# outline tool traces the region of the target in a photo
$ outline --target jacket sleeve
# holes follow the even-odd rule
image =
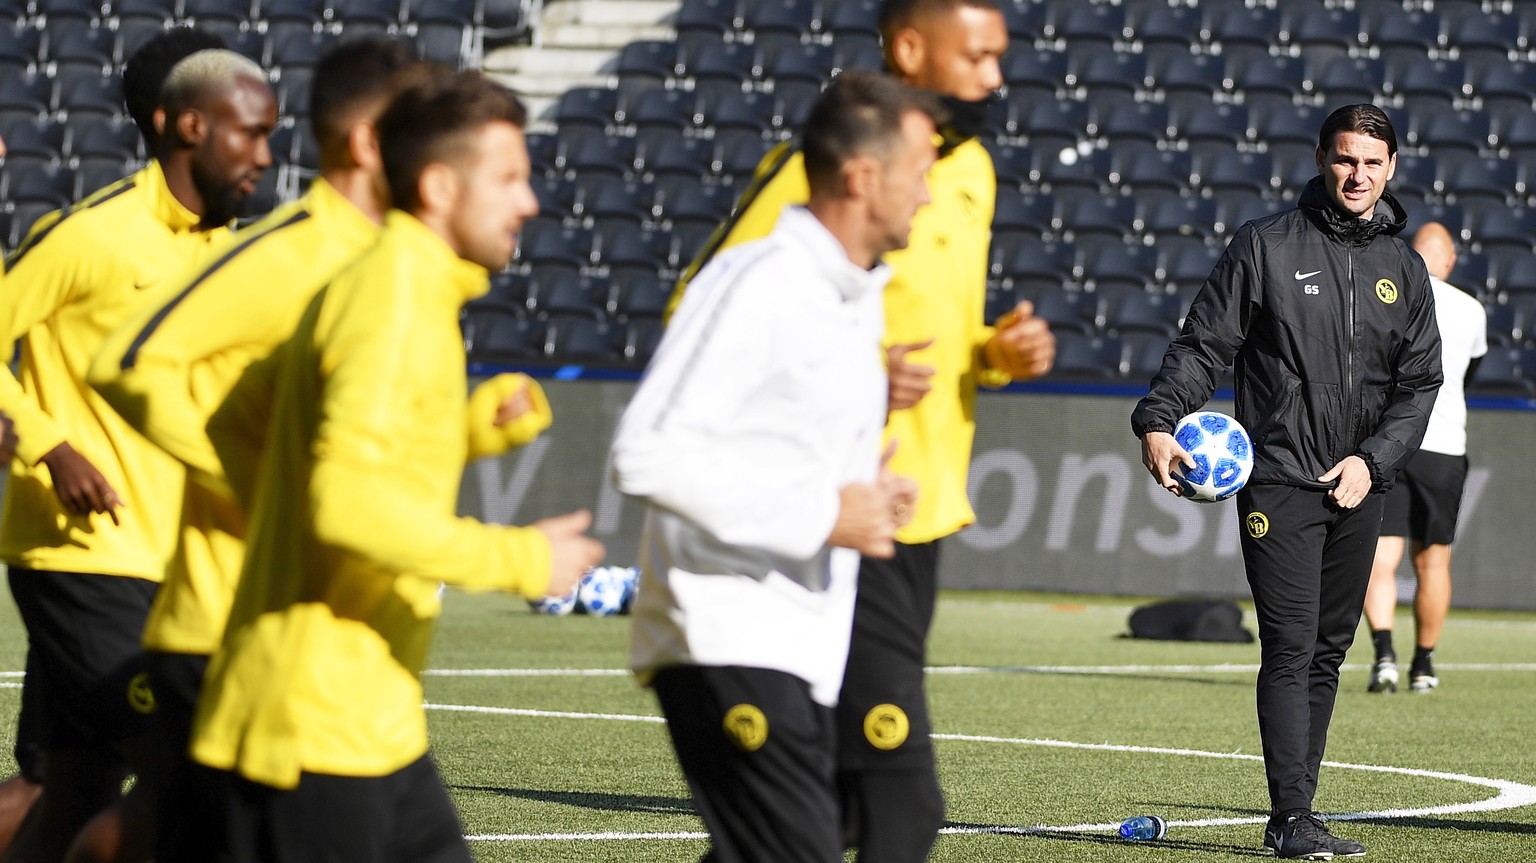
[[[215,490],[227,493],[246,513],[251,511],[262,458],[267,442],[276,388],[276,378],[284,352],[294,349],[291,343],[283,343],[270,355],[246,366],[232,388],[206,422],[205,431],[221,468],[226,491],[215,486]]]
[[[1263,251],[1253,227],[1245,225],[1234,237],[1192,303],[1182,331],[1169,346],[1147,396],[1136,405],[1131,418],[1132,431],[1139,438],[1150,432],[1171,432],[1179,419],[1204,405],[1215,391],[1216,383],[1244,343],[1253,314],[1262,302]]]
[[[317,427],[310,447],[314,465],[308,492],[309,517],[317,540],[387,569],[473,589],[504,589],[535,599],[545,595],[551,575],[552,555],[548,539],[540,529],[484,524],[473,518],[454,516],[413,492],[412,472],[423,469],[410,461],[409,442],[421,422],[463,422],[465,408],[447,416],[421,415],[422,381],[452,373],[448,364],[463,364],[463,353],[454,356],[430,330],[440,317],[420,308],[410,285],[402,285],[380,302],[375,295],[357,296],[337,313],[320,349],[319,368],[325,370]]]
[[[670,321],[681,303],[690,283],[703,267],[717,254],[735,246],[765,237],[773,230],[784,206],[805,203],[809,196],[808,182],[805,177],[802,158],[791,142],[784,142],[770,150],[755,169],[753,180],[735,204],[732,215],[714,231],[680,278],[664,310],[664,321]]]
[[[16,456],[29,465],[36,465],[43,456],[66,440],[64,432],[36,397],[24,391],[11,366],[17,341],[73,300],[73,287],[80,282],[83,268],[90,266],[86,256],[75,254],[61,254],[62,232],[54,232],[54,242],[29,249],[30,253],[13,258],[13,268],[5,277],[0,296],[0,337],[5,338],[4,362],[0,364],[0,410],[12,419],[18,440]]]
[[[816,429],[802,428],[788,415],[762,421],[760,401],[765,393],[794,382],[774,372],[794,357],[782,348],[793,325],[793,310],[771,302],[784,286],[763,284],[755,292],[731,285],[730,296],[701,298],[701,304],[690,304],[669,329],[656,358],[625,413],[615,438],[612,459],[615,485],[621,492],[646,499],[654,506],[682,516],[722,544],[758,549],[795,560],[809,560],[822,549],[834,526],[840,506],[836,472],[815,449]],[[742,421],[755,411],[760,415],[745,428]],[[718,284],[698,289],[711,292]]]
[[[535,380],[523,374],[504,373],[482,382],[472,392],[467,405],[468,450],[467,461],[495,456],[530,443],[552,424],[553,418],[549,403],[542,389]],[[516,419],[498,426],[494,423],[498,407],[508,398],[524,388],[528,392],[531,404],[529,410]]]
[[[1370,470],[1373,489],[1382,490],[1390,485],[1398,472],[1418,449],[1426,431],[1431,411],[1443,378],[1441,359],[1441,344],[1432,291],[1426,272],[1415,255],[1411,260],[1415,266],[1413,301],[1404,339],[1395,358],[1395,377],[1381,421],[1371,435],[1361,442],[1357,452],[1366,462]]]

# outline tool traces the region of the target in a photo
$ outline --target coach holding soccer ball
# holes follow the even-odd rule
[[[1238,496],[1245,570],[1255,603],[1261,642],[1257,705],[1271,808],[1263,844],[1281,858],[1323,860],[1366,853],[1362,844],[1333,836],[1312,810],[1341,664],[1359,623],[1379,529],[1384,491],[1420,444],[1442,376],[1432,293],[1423,261],[1398,237],[1406,213],[1384,187],[1395,171],[1396,136],[1388,116],[1373,105],[1349,105],[1330,113],[1320,131],[1316,158],[1320,176],[1308,183],[1295,209],[1243,224],[1194,300],[1182,332],[1169,347],[1151,390],[1132,413],[1132,429],[1142,440],[1143,462],[1161,486],[1179,493],[1169,469],[1190,458],[1169,433],[1181,416],[1206,404],[1226,366],[1235,360],[1237,418],[1251,433],[1255,447],[1255,474]]]

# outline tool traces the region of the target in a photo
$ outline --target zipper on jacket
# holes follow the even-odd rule
[[[1343,407],[1346,417],[1345,442],[1353,442],[1357,432],[1357,416],[1355,392],[1356,328],[1356,301],[1357,289],[1354,278],[1352,250],[1346,249],[1346,265],[1348,287],[1347,328],[1346,376]],[[1353,443],[1351,443],[1351,453],[1334,453],[1334,463],[1352,453]],[[1334,465],[1326,465],[1330,470]]]

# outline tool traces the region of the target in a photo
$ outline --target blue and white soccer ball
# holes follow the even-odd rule
[[[529,601],[530,608],[535,612],[551,616],[567,616],[575,610],[578,600],[578,590],[572,590],[569,595],[558,597],[545,597],[541,599]]]
[[[1251,475],[1253,467],[1253,446],[1247,431],[1233,417],[1214,411],[1197,411],[1182,418],[1175,428],[1174,438],[1195,460],[1195,468],[1187,469],[1180,464],[1170,473],[1182,488],[1182,496],[1199,502],[1210,503],[1225,500],[1243,487]]]
[[[582,578],[577,591],[580,610],[595,616],[609,616],[626,612],[634,593],[636,571],[631,568],[612,566],[600,566],[589,570]]]

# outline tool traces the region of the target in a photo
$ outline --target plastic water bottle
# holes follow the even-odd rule
[[[1167,826],[1164,819],[1155,815],[1145,815],[1131,818],[1122,823],[1119,829],[1119,835],[1122,839],[1131,841],[1152,840],[1162,839],[1166,836]]]

